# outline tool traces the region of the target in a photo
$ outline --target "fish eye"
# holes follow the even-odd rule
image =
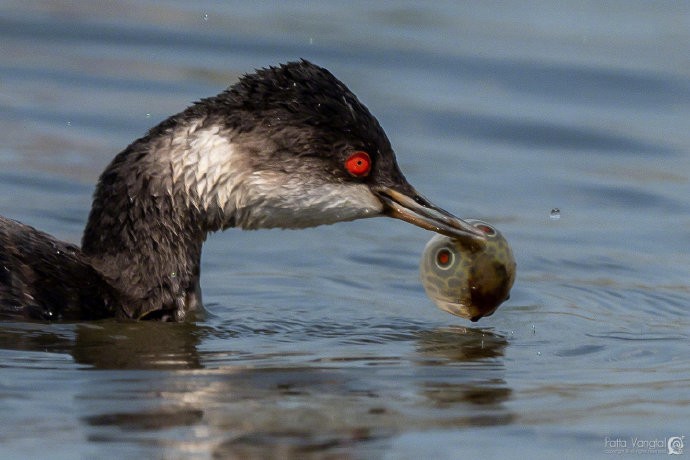
[[[454,263],[455,256],[452,251],[445,247],[438,249],[435,255],[434,260],[437,267],[441,269],[446,270],[451,267]]]
[[[478,229],[485,233],[487,236],[491,237],[496,235],[496,230],[492,227],[487,224],[479,222],[474,224],[474,226]]]

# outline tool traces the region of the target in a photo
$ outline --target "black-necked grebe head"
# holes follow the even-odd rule
[[[431,203],[409,184],[400,170],[388,138],[377,120],[350,90],[327,70],[305,61],[260,70],[243,77],[237,84],[215,97],[201,101],[187,115],[197,132],[189,141],[189,129],[184,140],[206,150],[206,160],[186,157],[179,161],[179,176],[188,175],[188,190],[198,196],[203,207],[215,208],[227,217],[222,227],[233,225],[248,229],[274,227],[297,228],[382,215],[398,218],[439,233],[481,244],[485,237],[480,231]],[[197,169],[190,175],[188,169],[192,162]]]

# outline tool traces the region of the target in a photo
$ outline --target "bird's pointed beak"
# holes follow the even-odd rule
[[[483,246],[486,241],[486,235],[480,230],[430,202],[410,186],[411,193],[404,193],[389,187],[382,186],[372,189],[384,205],[383,213],[389,216],[403,220],[425,229],[433,231],[465,242],[470,245],[477,246]]]

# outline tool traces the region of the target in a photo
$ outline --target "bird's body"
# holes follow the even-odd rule
[[[0,317],[28,317],[42,319],[74,318],[85,319],[95,319],[117,315],[121,298],[93,267],[77,246],[59,241],[47,234],[13,220],[0,216]]]
[[[215,97],[204,99],[159,124],[116,156],[100,177],[80,248],[59,241],[28,226],[4,218],[0,219],[0,313],[46,319],[86,319],[113,316],[125,318],[179,320],[202,305],[199,281],[202,245],[208,233],[229,228],[300,228],[381,215],[397,217],[438,232],[460,236],[481,245],[483,236],[460,220],[430,204],[409,185],[398,168],[390,143],[376,119],[342,83],[324,69],[303,60],[255,72]]]

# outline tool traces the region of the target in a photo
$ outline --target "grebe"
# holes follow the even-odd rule
[[[60,241],[27,225],[0,216],[0,315],[42,319],[95,319],[109,317],[178,321],[201,306],[200,265],[202,245],[208,233],[233,227],[244,229],[275,228],[301,228],[384,215],[401,219],[426,229],[482,246],[485,234],[429,202],[408,183],[398,167],[390,142],[375,117],[342,82],[325,69],[304,60],[255,71],[214,97],[204,99],[159,124],[118,154],[100,176],[80,248]]]

